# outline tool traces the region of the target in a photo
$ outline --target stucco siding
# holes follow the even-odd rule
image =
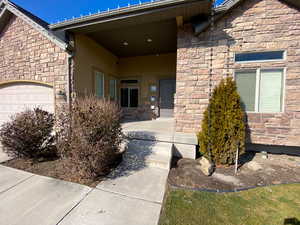
[[[118,58],[115,56],[113,54],[91,39],[84,35],[76,34],[75,37],[75,45],[76,49],[74,59],[75,65],[74,69],[75,87],[75,92],[79,95],[94,93],[95,90],[94,85],[94,76],[93,71],[97,70],[105,74],[105,85],[104,89],[105,93],[105,97],[109,95],[109,76],[117,76],[117,66]]]

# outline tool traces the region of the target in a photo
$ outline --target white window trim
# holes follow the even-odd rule
[[[281,62],[286,61],[287,57],[287,51],[285,50],[274,50],[272,51],[266,51],[250,52],[238,52],[234,53],[234,62],[238,64],[252,63],[256,63],[273,62]],[[283,53],[283,59],[277,59],[263,60],[259,60],[243,61],[236,61],[236,56],[237,54],[250,53],[258,53],[269,52],[273,52],[276,51],[282,51]]]
[[[276,113],[277,114],[281,114],[285,112],[285,105],[286,89],[285,84],[286,86],[286,77],[287,69],[286,67],[282,68],[284,67],[273,68],[265,68],[247,69],[239,69],[234,71],[234,80],[236,80],[236,73],[241,72],[252,71],[256,71],[256,80],[255,107],[255,111],[246,111],[246,113],[260,113],[266,114],[270,113],[272,114]],[[281,111],[279,112],[263,112],[259,111],[260,86],[261,72],[263,70],[282,70],[283,75],[282,76],[282,94],[281,99]]]

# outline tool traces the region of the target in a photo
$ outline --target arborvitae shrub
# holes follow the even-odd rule
[[[217,164],[229,165],[234,163],[236,154],[237,147],[239,147],[239,155],[245,152],[245,133],[244,112],[241,106],[241,100],[237,90],[235,81],[231,78],[221,80],[221,82],[214,90],[208,106],[204,114],[204,118],[202,122],[202,131],[198,135],[199,144],[201,153],[212,161]],[[209,149],[209,144],[211,147],[211,152]]]

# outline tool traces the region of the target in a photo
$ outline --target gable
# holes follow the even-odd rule
[[[239,17],[243,16],[243,15],[242,11],[246,8],[242,6],[245,5],[253,5],[259,1],[251,0],[225,0],[223,4],[215,8],[215,24],[217,24],[227,19],[223,19],[226,18],[233,18],[234,16]],[[276,1],[276,5],[287,6],[284,8],[289,8],[292,10],[296,10],[298,14],[299,13],[300,5],[300,1],[298,0],[271,0],[272,2]],[[197,22],[196,20],[193,24],[194,34],[197,36],[201,34],[206,31],[210,27],[211,21],[212,20],[205,20],[207,21],[203,21]],[[235,10],[236,10],[240,11],[236,14],[235,15]],[[265,0],[258,0],[261,1],[267,1]],[[285,19],[289,19],[291,18],[287,18]]]
[[[4,0],[0,2],[0,32],[2,32],[5,28],[11,19],[15,16],[21,19],[30,26],[59,47],[64,50],[66,50],[68,46],[62,39],[55,35],[52,31],[48,29],[48,24],[44,21],[18,6],[6,0]]]
[[[223,12],[227,12],[229,11],[238,5],[248,0],[225,0],[221,5],[217,7],[215,11],[218,13]],[[276,0],[279,1],[290,6],[290,7],[294,7],[298,9],[300,9],[300,1],[298,0]]]

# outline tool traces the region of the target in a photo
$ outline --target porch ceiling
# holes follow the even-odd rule
[[[70,32],[84,34],[88,36],[104,47],[109,50],[118,57],[124,57],[137,56],[175,52],[177,48],[177,30],[176,17],[182,17],[183,22],[189,21],[200,15],[204,17],[208,16],[209,12],[209,0],[194,0],[184,4],[180,4],[165,8],[160,8],[123,15],[119,15],[115,17],[104,17],[96,21],[91,21],[84,23],[74,24],[64,27],[63,29]]]
[[[177,44],[177,32],[176,19],[172,20],[169,20],[144,24],[116,29],[107,30],[103,32],[93,32],[86,34],[95,41],[106,48],[114,54],[119,57],[124,57],[144,55],[157,54],[176,52]]]

